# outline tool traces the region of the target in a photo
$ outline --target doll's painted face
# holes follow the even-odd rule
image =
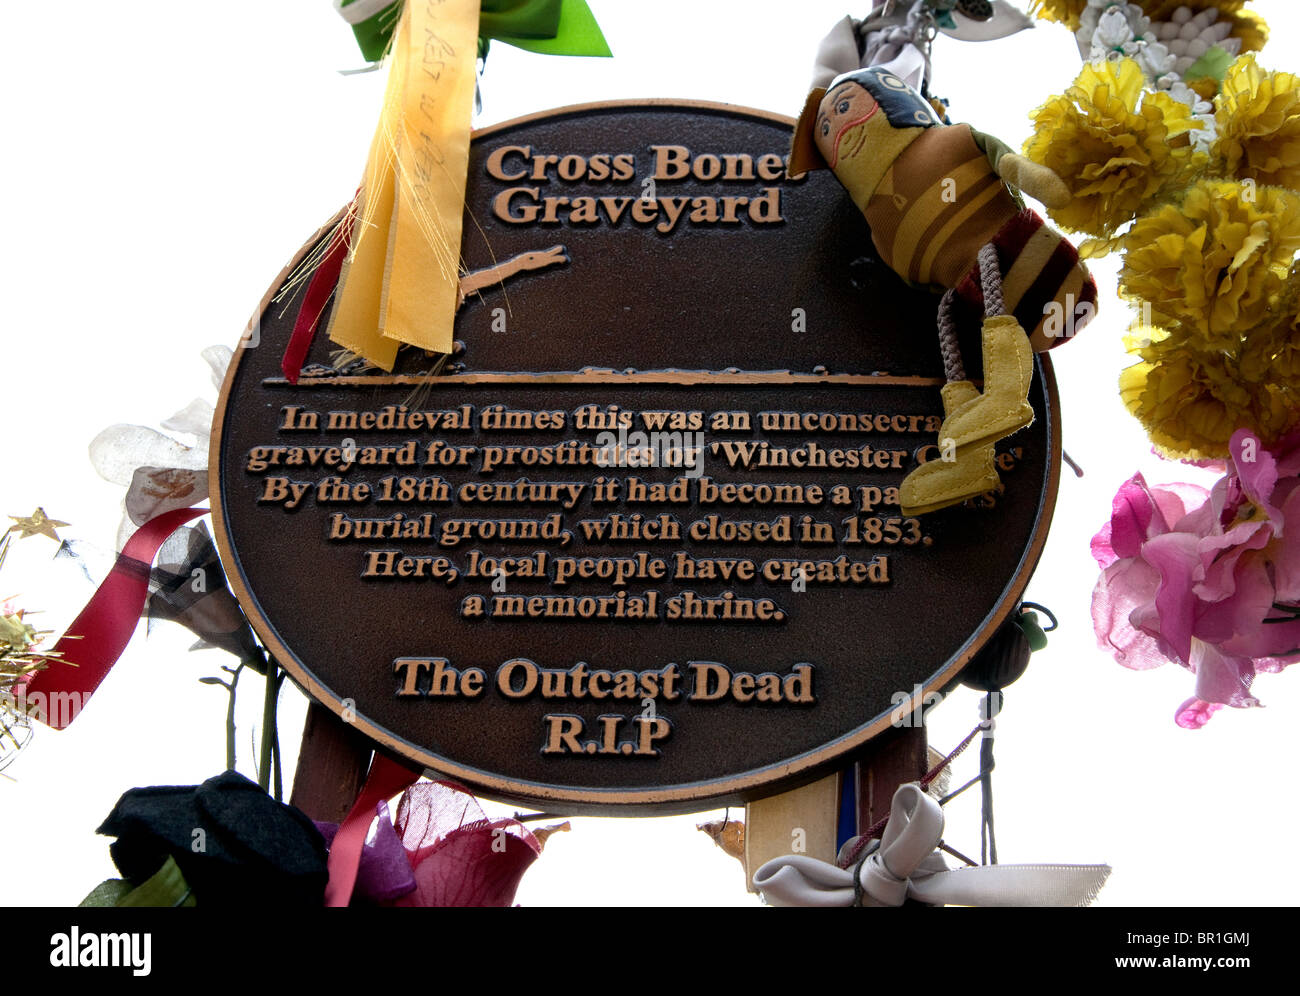
[[[864,125],[879,112],[880,106],[865,88],[854,82],[846,82],[832,88],[821,101],[815,127],[815,142],[826,162],[835,171],[842,161],[851,159],[860,154],[868,143],[868,130]]]

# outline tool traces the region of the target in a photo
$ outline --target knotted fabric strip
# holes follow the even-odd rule
[[[850,906],[855,904],[855,874],[863,906],[900,906],[908,899],[932,905],[998,906],[1089,906],[1111,873],[1107,865],[990,865],[949,870],[938,848],[944,827],[943,809],[914,782],[900,786],[892,800],[890,816],[878,849],[872,852],[854,869],[846,870],[804,855],[789,855],[769,861],[757,870],[752,881],[771,906]]]
[[[149,593],[150,566],[165,540],[181,525],[208,512],[208,508],[182,508],[169,511],[146,522],[128,540],[107,577],[56,644],[45,668],[31,674],[15,688],[15,696],[33,715],[55,729],[64,729],[79,715],[84,705],[123,653],[134,632]]]
[[[396,0],[353,0],[349,3],[345,0],[334,0],[334,8],[346,22],[352,25],[359,24],[395,5]]]
[[[376,818],[378,805],[401,793],[419,779],[421,772],[376,751],[364,785],[348,815],[338,829],[332,841],[327,863],[329,879],[325,892],[325,907],[340,907],[349,905],[357,879],[362,852],[370,827]]]
[[[320,260],[308,286],[281,363],[283,373],[291,384],[297,384],[304,363],[314,340],[320,317],[335,291],[349,247],[355,216],[355,199],[331,232]]]
[[[838,75],[870,66],[885,65],[915,89],[920,89],[929,76],[931,35],[936,30],[959,40],[977,42],[999,39],[1032,27],[1034,21],[1005,0],[993,0],[993,16],[983,21],[961,16],[948,23],[935,19],[933,7],[922,0],[893,0],[874,0],[872,12],[862,21],[847,16],[836,24],[820,43],[815,61],[811,88],[826,87]]]

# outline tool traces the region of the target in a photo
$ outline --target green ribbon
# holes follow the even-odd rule
[[[401,2],[395,2],[377,14],[362,22],[352,25],[353,32],[364,58],[370,62],[377,62],[382,58],[387,49],[401,12]],[[343,0],[342,7],[348,6],[355,0]]]
[[[599,27],[585,0],[481,0],[479,58],[485,58],[490,40],[496,40],[530,52],[553,55],[609,57],[611,53]],[[397,0],[374,16],[352,27],[363,56],[370,62],[379,61],[387,50],[401,12],[401,0]],[[341,6],[346,7],[355,0],[344,0]]]
[[[192,907],[196,905],[195,898],[173,857],[169,857],[157,872],[137,887],[123,879],[109,879],[100,884],[80,903],[79,907]]]
[[[559,29],[562,3],[558,0],[482,0],[480,18],[480,37],[493,38],[516,37],[526,39],[555,39]]]

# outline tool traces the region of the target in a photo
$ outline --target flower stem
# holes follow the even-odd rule
[[[283,784],[281,756],[281,747],[278,735],[278,722],[273,729],[273,741],[272,745],[273,759],[273,792],[276,802],[283,802]],[[276,680],[276,701],[278,706],[279,690],[287,676],[285,671],[279,671]]]
[[[226,770],[234,770],[236,759],[236,727],[235,716],[237,683],[245,665],[242,661],[233,671],[230,683],[226,686],[228,690],[228,702],[226,722]]]
[[[262,721],[260,755],[257,771],[259,784],[263,791],[269,792],[276,730],[276,709],[280,684],[278,667],[274,659],[268,653],[265,680],[264,704]]]

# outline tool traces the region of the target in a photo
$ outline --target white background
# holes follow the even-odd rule
[[[335,71],[361,64],[348,29],[325,0],[78,2],[9,5],[3,41],[4,185],[10,204],[3,246],[0,514],[27,515],[38,505],[72,525],[62,533],[112,550],[123,489],[99,480],[85,458],[88,440],[113,422],[155,425],[197,395],[215,398],[198,352],[205,344],[234,344],[259,298],[290,255],[355,190],[377,114],[383,73],[344,78]],[[1009,694],[998,728],[996,790],[1000,858],[1005,862],[1110,862],[1116,869],[1101,898],[1109,905],[1260,905],[1293,903],[1300,871],[1287,846],[1298,816],[1292,758],[1300,721],[1300,673],[1264,675],[1254,688],[1265,709],[1222,712],[1199,733],[1176,728],[1173,709],[1192,692],[1193,678],[1174,664],[1145,674],[1126,671],[1095,648],[1088,606],[1097,570],[1087,548],[1118,485],[1140,467],[1153,480],[1195,479],[1195,472],[1158,461],[1115,395],[1127,312],[1114,296],[1113,265],[1097,266],[1104,312],[1078,340],[1053,353],[1062,396],[1065,447],[1088,474],[1064,477],[1047,551],[1028,594],[1056,610],[1062,627]],[[132,786],[197,783],[223,769],[225,694],[197,682],[227,661],[219,651],[187,653],[189,634],[167,627],[146,639],[142,630],[72,730],[43,730],[0,779],[0,899],[9,904],[74,904],[113,869],[97,827],[121,793]],[[559,59],[493,46],[483,83],[482,125],[565,104],[615,98],[670,97],[724,101],[795,115],[801,105],[816,44],[845,10],[841,0],[790,3],[591,0],[616,57],[611,60]],[[555,836],[518,893],[524,905],[750,904],[739,866],[693,827],[701,816],[663,819],[574,820],[573,833]],[[1028,112],[1070,83],[1080,64],[1073,40],[1061,26],[1043,24],[1012,39],[976,45],[938,39],[932,89],[952,99],[950,114],[1018,146],[1029,134]],[[55,544],[39,536],[16,544],[0,579],[0,595],[18,594],[56,632],[71,621],[92,588],[49,558]],[[1264,64],[1300,70],[1300,11],[1293,2],[1258,0],[1275,33]],[[975,724],[977,697],[962,691],[933,713],[930,743],[947,749]],[[975,798],[950,806],[948,840],[967,853],[979,851]],[[250,677],[240,718],[241,770],[252,775],[249,744],[260,707],[260,686]],[[289,772],[303,708],[292,688],[281,705]],[[959,779],[975,773],[974,750],[959,761]]]

